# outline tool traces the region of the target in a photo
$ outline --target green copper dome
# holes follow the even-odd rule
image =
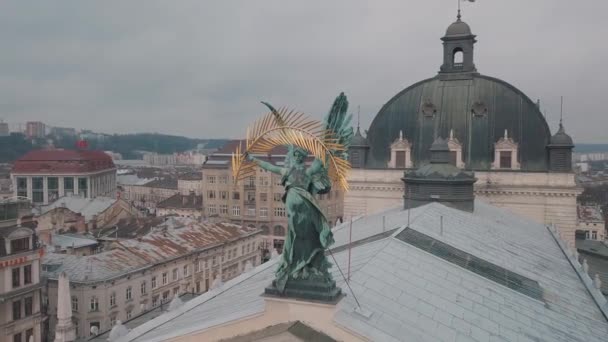
[[[470,34],[470,26],[459,20],[450,26],[442,39],[444,48],[443,62],[437,75],[409,86],[391,98],[380,110],[373,120],[367,133],[367,142],[370,147],[366,168],[385,168],[390,158],[390,145],[399,136],[399,132],[403,130],[403,135],[411,144],[412,160],[416,168],[430,161],[430,148],[436,136],[450,136],[450,130],[454,130],[454,136],[462,146],[462,157],[467,169],[478,170],[490,170],[494,157],[494,145],[508,130],[508,136],[518,144],[518,159],[522,170],[537,171],[546,171],[548,167],[548,155],[546,147],[550,143],[551,135],[548,125],[539,109],[531,99],[514,86],[502,80],[479,74],[474,66],[473,47],[476,42],[475,35]]]

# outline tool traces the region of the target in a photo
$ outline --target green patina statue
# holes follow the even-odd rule
[[[266,289],[266,293],[329,301],[336,300],[341,294],[340,289],[336,287],[329,270],[331,266],[324,253],[334,242],[330,225],[314,195],[328,193],[332,186],[327,167],[320,158],[315,158],[308,167],[306,161],[310,152],[296,145],[288,145],[288,152],[282,167],[260,160],[247,153],[246,159],[263,169],[281,176],[281,184],[286,188],[282,199],[285,204],[288,221],[288,229],[281,259],[276,274],[276,278],[271,287]],[[328,115],[323,123],[325,130],[333,132],[342,149],[338,151],[327,151],[346,163],[348,147],[353,134],[350,124],[351,116],[346,114],[348,104],[343,92],[336,99]],[[272,111],[277,113],[270,105],[266,104]]]
[[[316,191],[314,185],[313,178],[319,178],[326,172],[321,162],[316,159],[309,168],[305,164],[305,160],[308,154],[305,150],[290,145],[288,154],[285,160],[284,167],[280,167],[257,159],[250,156],[248,158],[262,168],[270,172],[281,175],[282,179],[281,183],[285,188],[284,200],[288,219],[288,229],[281,261],[276,276],[276,287],[283,292],[288,279],[331,278],[328,270],[330,265],[325,256],[324,251],[332,245],[334,241],[331,229],[326,218],[313,195]]]

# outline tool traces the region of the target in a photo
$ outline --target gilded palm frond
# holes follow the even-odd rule
[[[347,191],[348,185],[345,177],[350,169],[350,165],[347,161],[340,157],[346,150],[345,146],[340,142],[340,135],[323,127],[323,123],[309,118],[302,113],[284,108],[276,110],[271,106],[266,104],[271,111],[255,122],[252,126],[247,129],[245,148],[239,145],[232,157],[233,176],[237,181],[253,175],[256,165],[246,160],[246,154],[268,154],[273,148],[283,145],[292,145],[300,147],[306,150],[316,158],[320,160],[328,171],[328,177],[341,188]]]

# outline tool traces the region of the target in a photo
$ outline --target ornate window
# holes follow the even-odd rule
[[[508,132],[509,131],[505,130],[504,135],[495,145],[495,149],[494,160],[492,167],[494,169],[503,169],[518,170],[520,169],[520,165],[517,159],[518,153],[518,145],[513,139],[508,136]]]
[[[487,107],[484,103],[480,101],[476,101],[473,105],[471,109],[471,111],[475,117],[485,117],[488,111]]]
[[[390,146],[391,153],[391,157],[388,163],[388,168],[412,168],[411,153],[411,145],[408,140],[403,137],[403,133],[404,132],[400,131],[399,136]]]
[[[421,109],[422,114],[426,117],[432,118],[435,114],[436,114],[437,110],[436,106],[432,103],[430,99],[426,99],[426,101],[422,104]]]
[[[455,166],[459,168],[464,168],[464,163],[462,159],[462,145],[459,141],[455,136],[453,130],[450,130],[450,135],[447,143],[450,151],[451,163]]]

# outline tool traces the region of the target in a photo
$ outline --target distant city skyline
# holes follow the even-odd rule
[[[264,100],[278,106],[290,106],[319,118],[325,114],[335,96],[343,90],[349,98],[352,113],[361,105],[361,128],[366,130],[380,108],[397,92],[418,81],[435,75],[441,63],[441,37],[456,15],[456,3],[442,0],[409,3],[391,0],[371,4],[365,1],[308,2],[294,4],[273,0],[262,3],[208,4],[195,1],[184,1],[176,4],[159,1],[86,3],[61,1],[50,4],[6,3],[0,4],[0,37],[6,46],[0,58],[0,118],[9,124],[41,121],[51,126],[82,128],[105,133],[154,132],[198,138],[239,138],[247,126],[265,110],[258,102]],[[608,143],[603,93],[608,87],[608,78],[601,76],[608,48],[600,43],[608,25],[603,19],[608,3],[597,0],[578,3],[541,0],[521,6],[516,3],[480,1],[462,4],[463,18],[478,37],[475,60],[479,73],[504,79],[523,91],[534,101],[539,100],[552,132],[556,132],[560,114],[560,96],[564,96],[564,119],[567,130],[576,143]]]

